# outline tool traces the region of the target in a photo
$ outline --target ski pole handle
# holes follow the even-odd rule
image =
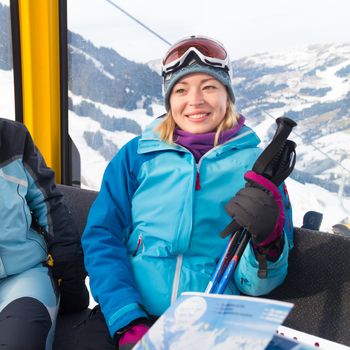
[[[278,137],[279,137],[280,134],[283,134],[283,139],[287,139],[292,130],[297,124],[296,122],[289,118],[285,117],[280,117],[276,119],[277,126],[277,130],[275,131],[275,135],[273,136],[273,140]]]
[[[272,140],[256,161],[252,169],[254,172],[263,176],[278,186],[290,173],[293,170],[295,162],[292,157],[295,157],[295,143],[287,139],[292,130],[297,124],[291,119],[285,117],[281,117],[276,120],[277,128]]]

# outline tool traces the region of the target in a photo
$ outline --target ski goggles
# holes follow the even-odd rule
[[[172,46],[166,54],[162,62],[162,75],[163,77],[168,74],[177,70],[183,66],[188,56],[193,52],[203,64],[216,68],[221,68],[226,70],[231,78],[231,63],[227,52],[221,43],[217,41],[204,36],[191,36],[191,37],[180,40]]]

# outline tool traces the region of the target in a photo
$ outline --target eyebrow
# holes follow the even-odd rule
[[[205,78],[207,79],[204,79],[199,83],[202,84],[212,80],[214,81],[218,81],[214,78]],[[179,84],[189,85],[187,84],[190,84],[186,81],[180,81],[176,83],[175,86]]]

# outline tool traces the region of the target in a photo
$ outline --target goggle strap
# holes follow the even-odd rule
[[[169,73],[181,67],[185,62],[187,58],[191,53],[196,55],[200,60],[203,63],[207,65],[212,66],[216,68],[220,68],[227,69],[228,72],[230,72],[230,64],[228,56],[223,60],[203,55],[199,50],[194,47],[190,47],[181,57],[166,65],[163,65],[162,70],[162,76],[164,76]]]

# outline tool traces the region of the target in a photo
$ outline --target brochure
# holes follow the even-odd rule
[[[182,294],[178,299],[157,321],[143,338],[135,345],[134,350],[146,349],[151,350],[228,350],[264,350],[270,342],[279,326],[284,320],[294,305],[290,303],[259,298],[240,296],[224,295],[188,292]]]

